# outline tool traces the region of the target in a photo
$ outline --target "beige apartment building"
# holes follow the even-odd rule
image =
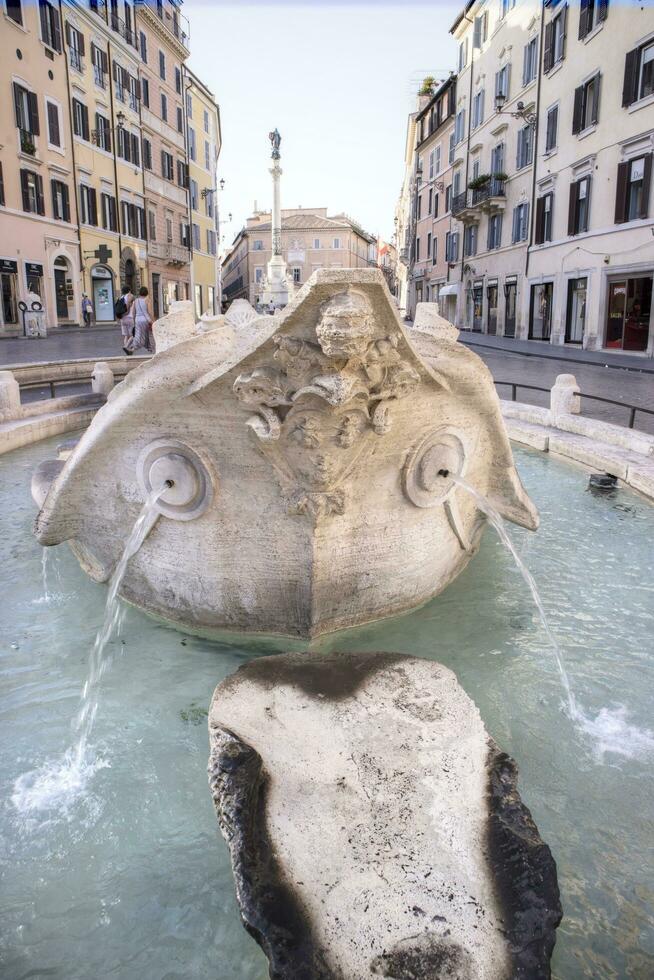
[[[49,323],[60,325],[79,321],[82,288],[80,247],[77,226],[73,140],[67,109],[68,101],[63,31],[58,4],[43,2],[39,5],[27,0],[13,0],[0,14],[3,56],[0,60],[0,91],[4,108],[0,116],[0,223],[3,231],[0,246],[0,336],[16,336],[24,330],[19,305],[39,297]]]
[[[416,157],[415,153],[416,139],[416,121],[418,112],[427,103],[427,97],[418,96],[418,111],[409,113],[405,141],[404,168],[402,185],[395,209],[394,218],[394,240],[396,248],[396,292],[398,309],[401,316],[410,315],[410,280],[413,249],[412,244],[415,232]]]
[[[354,220],[345,215],[327,216],[327,208],[298,209],[282,209],[282,251],[293,285],[298,288],[309,279],[313,272],[321,268],[363,268],[377,265],[377,239],[362,229]],[[237,298],[246,298],[254,305],[259,303],[268,262],[272,254],[271,212],[255,212],[236,237],[222,264],[222,289],[224,302],[229,303]]]
[[[531,225],[539,75],[541,53],[543,0],[501,0],[491,3],[475,0],[468,3],[450,30],[458,46],[458,70],[452,186],[452,213],[460,222],[451,246],[450,261],[458,263],[459,292],[455,321],[458,327],[508,336],[523,336],[525,329],[525,272]]]
[[[114,321],[114,306],[123,283],[135,290],[147,280],[147,261],[140,121],[139,55],[132,6],[120,0],[107,6],[77,1],[62,4],[64,44],[68,65],[69,110],[72,131],[76,197],[82,255],[82,290],[92,299],[96,322]]]
[[[452,144],[456,99],[456,76],[452,75],[445,81],[436,86],[434,93],[416,116],[415,131],[416,144],[415,157],[414,233],[412,239],[411,285],[408,311],[410,316],[414,315],[416,302],[437,302],[442,295],[443,302],[451,303],[450,295],[455,302],[458,288],[450,284],[450,260],[452,233]]]
[[[185,98],[189,174],[189,219],[191,230],[191,251],[192,255],[191,276],[195,314],[198,319],[205,312],[215,313],[219,311],[220,295],[220,268],[218,256],[218,218],[217,163],[221,145],[221,133],[219,108],[211,91],[185,66],[183,71]]]
[[[154,317],[165,314],[171,301],[191,299],[191,233],[189,216],[188,175],[185,116],[188,112],[183,85],[183,64],[189,53],[189,28],[176,0],[139,0],[136,7],[140,68],[139,72],[146,222],[150,287]]]
[[[546,341],[653,356],[654,350],[654,309],[651,302],[654,271],[654,208],[651,177],[654,152],[654,9],[650,3],[630,4],[597,0],[591,2],[549,5],[545,11],[544,44],[540,93],[533,246],[530,250],[523,301],[523,336]]]

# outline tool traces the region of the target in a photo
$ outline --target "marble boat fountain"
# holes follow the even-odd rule
[[[492,379],[481,359],[457,341],[457,330],[424,305],[411,332],[403,328],[379,270],[320,270],[279,315],[259,315],[244,301],[237,301],[226,316],[194,324],[191,303],[173,304],[171,313],[155,326],[158,354],[133,372],[113,391],[68,459],[45,464],[34,478],[34,495],[40,507],[35,534],[44,546],[69,541],[84,570],[97,581],[107,581],[118,560],[126,535],[150,489],[171,482],[157,505],[161,516],[123,579],[122,597],[149,613],[193,631],[230,630],[273,633],[306,638],[410,610],[441,592],[463,569],[478,548],[486,522],[473,501],[445,473],[465,477],[506,519],[535,530],[538,517],[517,476]]]
[[[84,570],[98,582],[110,579],[146,497],[155,509],[142,545],[127,565],[120,595],[141,609],[187,630],[271,633],[305,639],[410,610],[438,594],[464,569],[478,548],[487,520],[461,479],[507,520],[535,530],[539,518],[517,475],[491,376],[479,358],[457,341],[457,331],[424,303],[410,331],[400,322],[380,271],[320,270],[279,314],[262,316],[238,300],[225,315],[194,322],[191,303],[178,303],[155,326],[158,353],[118,385],[73,450],[37,468],[31,489],[40,508],[35,533],[43,546],[68,541]],[[491,980],[546,977],[561,912],[554,860],[517,792],[517,767],[489,738],[476,708],[446,667],[402,654],[311,653],[255,658],[217,687],[210,714],[210,783],[221,830],[229,845],[242,921],[267,954],[272,980],[361,980],[365,978]]]

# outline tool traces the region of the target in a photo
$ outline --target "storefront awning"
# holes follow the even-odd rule
[[[439,299],[444,296],[452,295],[454,296],[458,296],[460,289],[460,283],[449,283],[449,284],[442,286],[439,291]]]

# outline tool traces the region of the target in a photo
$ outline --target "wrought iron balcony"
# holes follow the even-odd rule
[[[458,216],[467,208],[468,202],[468,192],[465,191],[452,197],[451,205],[451,211],[454,216]]]
[[[505,181],[492,177],[481,186],[472,191],[472,202],[473,206],[479,204],[483,206],[488,203],[492,204],[493,200],[497,198],[501,199],[505,199]]]
[[[138,49],[137,33],[112,11],[110,17],[110,22],[111,28],[123,38],[126,42],[128,44],[137,49]]]
[[[505,181],[493,177],[479,187],[461,193],[453,197],[451,205],[452,214],[464,221],[478,219],[482,212],[491,212],[503,209],[505,204]]]
[[[171,243],[164,243],[150,242],[149,247],[150,255],[154,258],[158,258],[171,265],[182,265],[189,264],[190,260],[190,255],[188,247],[178,245]]]

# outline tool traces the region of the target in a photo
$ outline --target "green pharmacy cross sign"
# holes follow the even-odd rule
[[[94,256],[98,259],[100,263],[106,264],[112,256],[112,252],[106,245],[102,244],[99,248],[94,251]]]

